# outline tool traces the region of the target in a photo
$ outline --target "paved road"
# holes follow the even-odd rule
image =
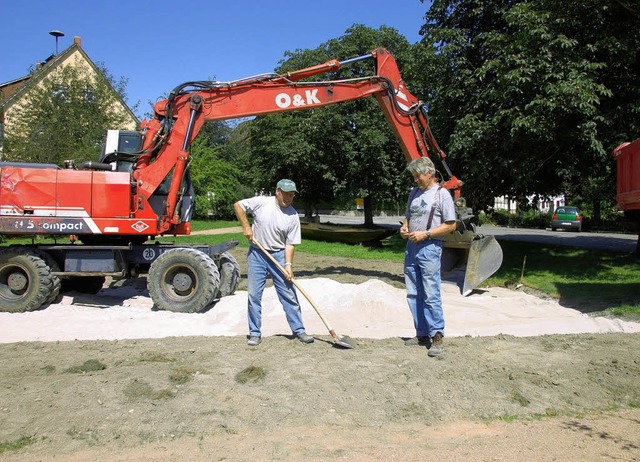
[[[490,225],[485,225],[478,228],[479,232],[486,235],[493,235],[499,240],[510,240],[569,246],[591,249],[597,249],[626,252],[630,253],[635,250],[638,236],[633,234],[576,232],[559,230],[559,231],[519,228],[509,228]],[[320,215],[320,223],[355,224],[363,224],[363,217],[335,215]],[[403,217],[399,216],[388,216],[386,217],[374,217],[374,223],[383,226],[399,227]]]
[[[486,235],[493,235],[499,240],[510,240],[570,246],[591,249],[597,249],[626,252],[632,253],[636,247],[638,236],[633,234],[609,233],[574,232],[561,230],[557,231],[535,229],[513,228],[499,227],[490,225],[486,225],[479,228],[479,231]]]

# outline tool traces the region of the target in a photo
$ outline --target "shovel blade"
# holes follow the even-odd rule
[[[469,295],[474,289],[498,270],[502,264],[503,254],[501,247],[493,236],[476,235],[472,231],[468,230],[463,233],[453,233],[445,238],[441,262],[443,278],[457,283],[463,296]]]

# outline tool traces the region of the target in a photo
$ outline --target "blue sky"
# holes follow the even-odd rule
[[[104,63],[116,79],[127,77],[128,104],[132,105],[140,101],[138,115],[143,115],[151,109],[147,103],[162,97],[178,84],[187,81],[212,79],[227,81],[272,71],[283,57],[285,52],[316,47],[327,40],[341,36],[352,24],[362,24],[374,28],[384,25],[397,29],[412,44],[420,40],[419,34],[429,2],[423,3],[419,0],[345,0],[333,2],[298,0],[174,1],[159,0],[119,1],[3,0],[2,11],[3,20],[0,29],[0,82],[6,82],[27,75],[29,67],[55,53],[57,40],[48,33],[57,29],[66,35],[58,40],[59,52],[72,45],[74,36],[81,36],[83,49],[94,62]]]

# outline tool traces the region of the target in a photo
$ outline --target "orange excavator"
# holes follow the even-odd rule
[[[232,241],[215,246],[161,244],[153,239],[158,235],[189,235],[194,196],[189,173],[190,146],[206,121],[246,117],[278,112],[310,109],[368,97],[375,97],[398,140],[407,160],[429,155],[443,169],[444,185],[452,194],[458,209],[458,230],[447,237],[444,244],[443,269],[447,273],[461,268],[463,272],[459,282],[465,295],[497,270],[502,262],[502,250],[493,237],[479,235],[469,220],[471,216],[460,193],[462,183],[450,172],[445,156],[430,131],[425,104],[407,91],[393,55],[380,47],[366,55],[342,61],[335,60],[284,74],[265,74],[229,82],[198,81],[181,84],[154,107],[155,118],[143,122],[139,132],[109,131],[103,154],[99,162],[86,162],[77,166],[67,162],[64,168],[51,164],[0,163],[0,234],[28,236],[43,235],[73,235],[76,239],[66,244],[8,245],[0,250],[0,310],[18,312],[38,309],[55,300],[64,284],[89,292],[99,290],[106,278],[123,279],[146,275],[150,296],[159,309],[183,312],[200,312],[220,298],[236,291],[240,267],[229,252],[238,242]],[[340,80],[311,80],[313,76],[336,71],[343,66],[362,60],[373,61],[372,75]]]

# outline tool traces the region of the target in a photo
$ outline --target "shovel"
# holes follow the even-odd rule
[[[292,278],[291,281],[300,292],[302,293],[312,306],[328,330],[334,340],[334,344],[351,349],[357,345],[356,341],[345,336],[338,336],[334,330],[331,327],[326,319],[323,315],[318,307],[304,289]],[[260,243],[253,239],[252,242],[274,263],[283,274],[286,274],[285,270],[275,258],[268,253]]]

